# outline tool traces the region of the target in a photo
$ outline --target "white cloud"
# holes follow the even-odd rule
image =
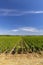
[[[18,32],[20,30],[17,29],[15,29],[10,31],[14,32]]]
[[[5,29],[2,30],[1,28],[0,32],[1,36],[3,34],[4,35],[8,35],[6,34],[11,35],[43,35],[43,29],[39,29],[32,27],[20,27],[10,30],[3,30]]]
[[[17,28],[9,31],[11,32],[8,34],[19,35],[43,35],[43,29],[39,29],[32,27],[20,27],[22,28]]]
[[[30,32],[39,32],[39,30],[35,28],[29,27],[25,27],[20,29],[23,31]]]
[[[11,30],[12,32],[16,32],[20,31],[25,32],[42,32],[43,30],[31,27],[23,27],[19,28]]]
[[[0,9],[0,16],[20,16],[28,14],[43,14],[43,10],[41,11],[33,11],[35,10],[31,11],[21,11],[14,9]]]

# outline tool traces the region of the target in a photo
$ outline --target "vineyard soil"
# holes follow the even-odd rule
[[[18,54],[12,55],[10,54],[6,56],[5,54],[1,54],[0,57],[0,65],[43,65],[43,55],[41,56],[37,54]]]

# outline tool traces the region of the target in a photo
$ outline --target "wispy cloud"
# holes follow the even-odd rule
[[[0,9],[0,16],[20,16],[30,14],[43,14],[43,11],[33,11],[35,10],[31,11],[22,11],[14,9]]]
[[[25,32],[43,32],[43,30],[41,29],[39,29],[31,27],[23,27],[19,28],[11,30],[12,32],[16,32],[20,31]]]
[[[19,27],[14,29],[8,30],[0,30],[0,34],[7,35],[7,34],[10,35],[43,35],[43,29],[40,29],[32,27]]]
[[[18,32],[20,30],[17,29],[15,29],[10,31],[14,32]]]
[[[21,28],[22,31],[31,32],[39,32],[39,30],[35,28],[29,27],[25,27]]]

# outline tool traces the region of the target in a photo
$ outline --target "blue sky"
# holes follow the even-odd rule
[[[3,35],[9,34],[12,35],[43,35],[43,0],[0,0],[0,34]]]

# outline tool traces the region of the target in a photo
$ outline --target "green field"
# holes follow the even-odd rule
[[[43,51],[43,36],[0,36],[0,53],[5,53],[3,52],[8,53],[13,53],[11,54],[16,53],[30,53],[34,52],[41,53],[39,52]]]

